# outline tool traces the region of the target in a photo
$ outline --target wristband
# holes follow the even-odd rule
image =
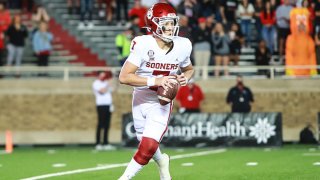
[[[147,86],[152,87],[150,86],[155,86],[155,81],[156,79],[152,77],[148,77],[147,80]]]

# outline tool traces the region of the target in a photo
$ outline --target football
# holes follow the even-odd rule
[[[174,87],[172,88],[168,88],[167,92],[162,86],[159,86],[157,92],[157,93],[159,101],[161,105],[165,105],[171,102],[175,97],[178,91],[179,87],[179,83],[176,79],[172,79],[172,83],[170,84]]]

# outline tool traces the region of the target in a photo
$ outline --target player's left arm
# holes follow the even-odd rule
[[[184,67],[180,67],[182,73],[179,75],[177,75],[177,79],[179,82],[181,86],[183,86],[187,85],[188,82],[193,75],[194,71],[193,65],[191,64],[187,65],[189,66]]]

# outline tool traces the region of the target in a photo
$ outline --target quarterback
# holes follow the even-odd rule
[[[119,77],[120,83],[132,86],[134,87],[132,105],[132,110],[134,122],[134,126],[137,137],[140,142],[137,150],[127,167],[125,171],[119,180],[127,180],[131,179],[153,158],[158,166],[161,180],[172,180],[169,169],[169,155],[160,153],[159,144],[165,134],[172,109],[172,102],[166,105],[160,105],[157,95],[157,87],[161,86],[166,90],[172,87],[172,82],[178,82],[181,86],[185,86],[193,74],[194,70],[190,60],[190,56],[192,49],[191,42],[186,38],[177,36],[179,29],[179,19],[174,8],[170,5],[165,3],[156,3],[147,11],[146,18],[146,24],[148,29],[151,33],[148,35],[137,36],[132,41],[130,54],[122,68]],[[176,81],[171,80],[176,78]]]

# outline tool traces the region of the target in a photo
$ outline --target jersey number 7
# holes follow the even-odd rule
[[[152,74],[154,76],[161,75],[165,76],[169,76],[170,75],[170,71],[166,71],[154,70]],[[151,87],[148,88],[154,91],[157,91],[158,87],[156,86],[153,86]]]

